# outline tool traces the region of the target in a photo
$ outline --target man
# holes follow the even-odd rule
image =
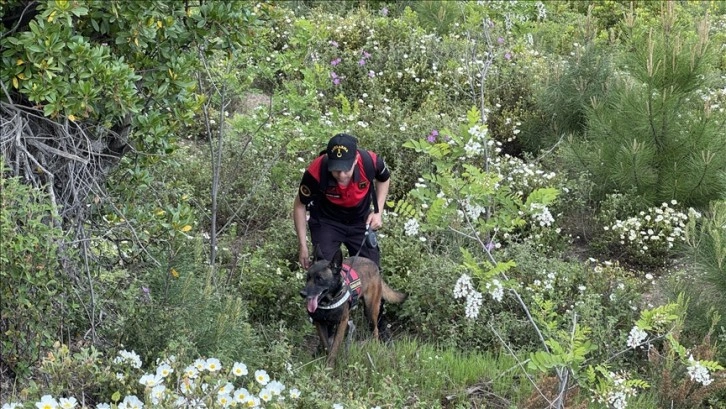
[[[390,185],[390,173],[382,159],[373,152],[358,149],[356,139],[349,134],[341,133],[331,138],[325,152],[312,161],[303,176],[293,206],[293,220],[299,243],[299,262],[305,270],[312,264],[307,243],[306,221],[309,228],[316,259],[330,260],[343,243],[351,256],[357,255],[371,259],[380,267],[380,253],[377,245],[366,245],[365,241],[367,229],[376,230],[382,227],[382,212]]]

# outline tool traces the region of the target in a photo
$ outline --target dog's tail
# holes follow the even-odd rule
[[[406,300],[407,294],[402,293],[392,289],[386,283],[382,281],[382,297],[385,301],[396,304],[401,303]]]

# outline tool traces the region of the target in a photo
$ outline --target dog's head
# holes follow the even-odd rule
[[[317,310],[318,306],[321,301],[329,301],[338,294],[342,287],[343,281],[340,273],[342,268],[342,253],[339,249],[331,260],[320,260],[316,262],[307,270],[305,287],[300,291],[300,295],[306,299],[307,309],[310,314]]]

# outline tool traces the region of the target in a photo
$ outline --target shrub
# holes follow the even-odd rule
[[[608,244],[610,252],[626,261],[637,265],[652,266],[663,266],[677,254],[677,246],[686,240],[686,223],[691,219],[697,219],[702,216],[691,207],[686,213],[676,210],[678,202],[674,200],[669,204],[664,202],[659,207],[651,207],[623,220],[618,219],[605,224],[604,231],[601,239]]]
[[[233,404],[255,407],[265,404],[278,408],[298,407],[302,392],[296,388],[287,386],[273,377],[264,369],[251,369],[260,366],[248,366],[249,362],[221,359],[215,357],[190,359],[171,355],[163,359],[146,359],[154,362],[145,366],[140,356],[134,351],[121,350],[114,358],[109,358],[92,348],[85,348],[73,353],[67,346],[57,343],[41,364],[39,371],[43,376],[39,382],[31,382],[31,386],[22,394],[22,399],[28,401],[36,400],[36,406],[71,408],[79,406],[104,408],[119,407],[140,407],[165,408],[182,405],[213,407],[228,407]],[[6,405],[10,407],[24,407],[24,402],[12,402],[21,396],[10,396]]]
[[[79,331],[75,297],[71,292],[72,278],[66,274],[58,258],[58,252],[62,245],[63,234],[58,225],[57,213],[53,215],[51,197],[25,184],[17,177],[5,178],[5,168],[0,160],[0,168],[3,172],[0,182],[0,236],[3,240],[0,255],[0,310],[3,316],[0,320],[0,347],[3,352],[2,364],[14,375],[22,378],[28,376],[30,369],[40,360],[43,350],[51,346],[58,337],[76,337]],[[70,250],[67,255],[73,254]]]

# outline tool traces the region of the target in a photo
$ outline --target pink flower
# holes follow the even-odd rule
[[[508,53],[505,53],[504,57],[506,60],[510,60],[512,57],[511,53],[507,52]]]
[[[337,58],[331,61],[331,65],[336,66],[341,62],[341,59],[339,58]]]

